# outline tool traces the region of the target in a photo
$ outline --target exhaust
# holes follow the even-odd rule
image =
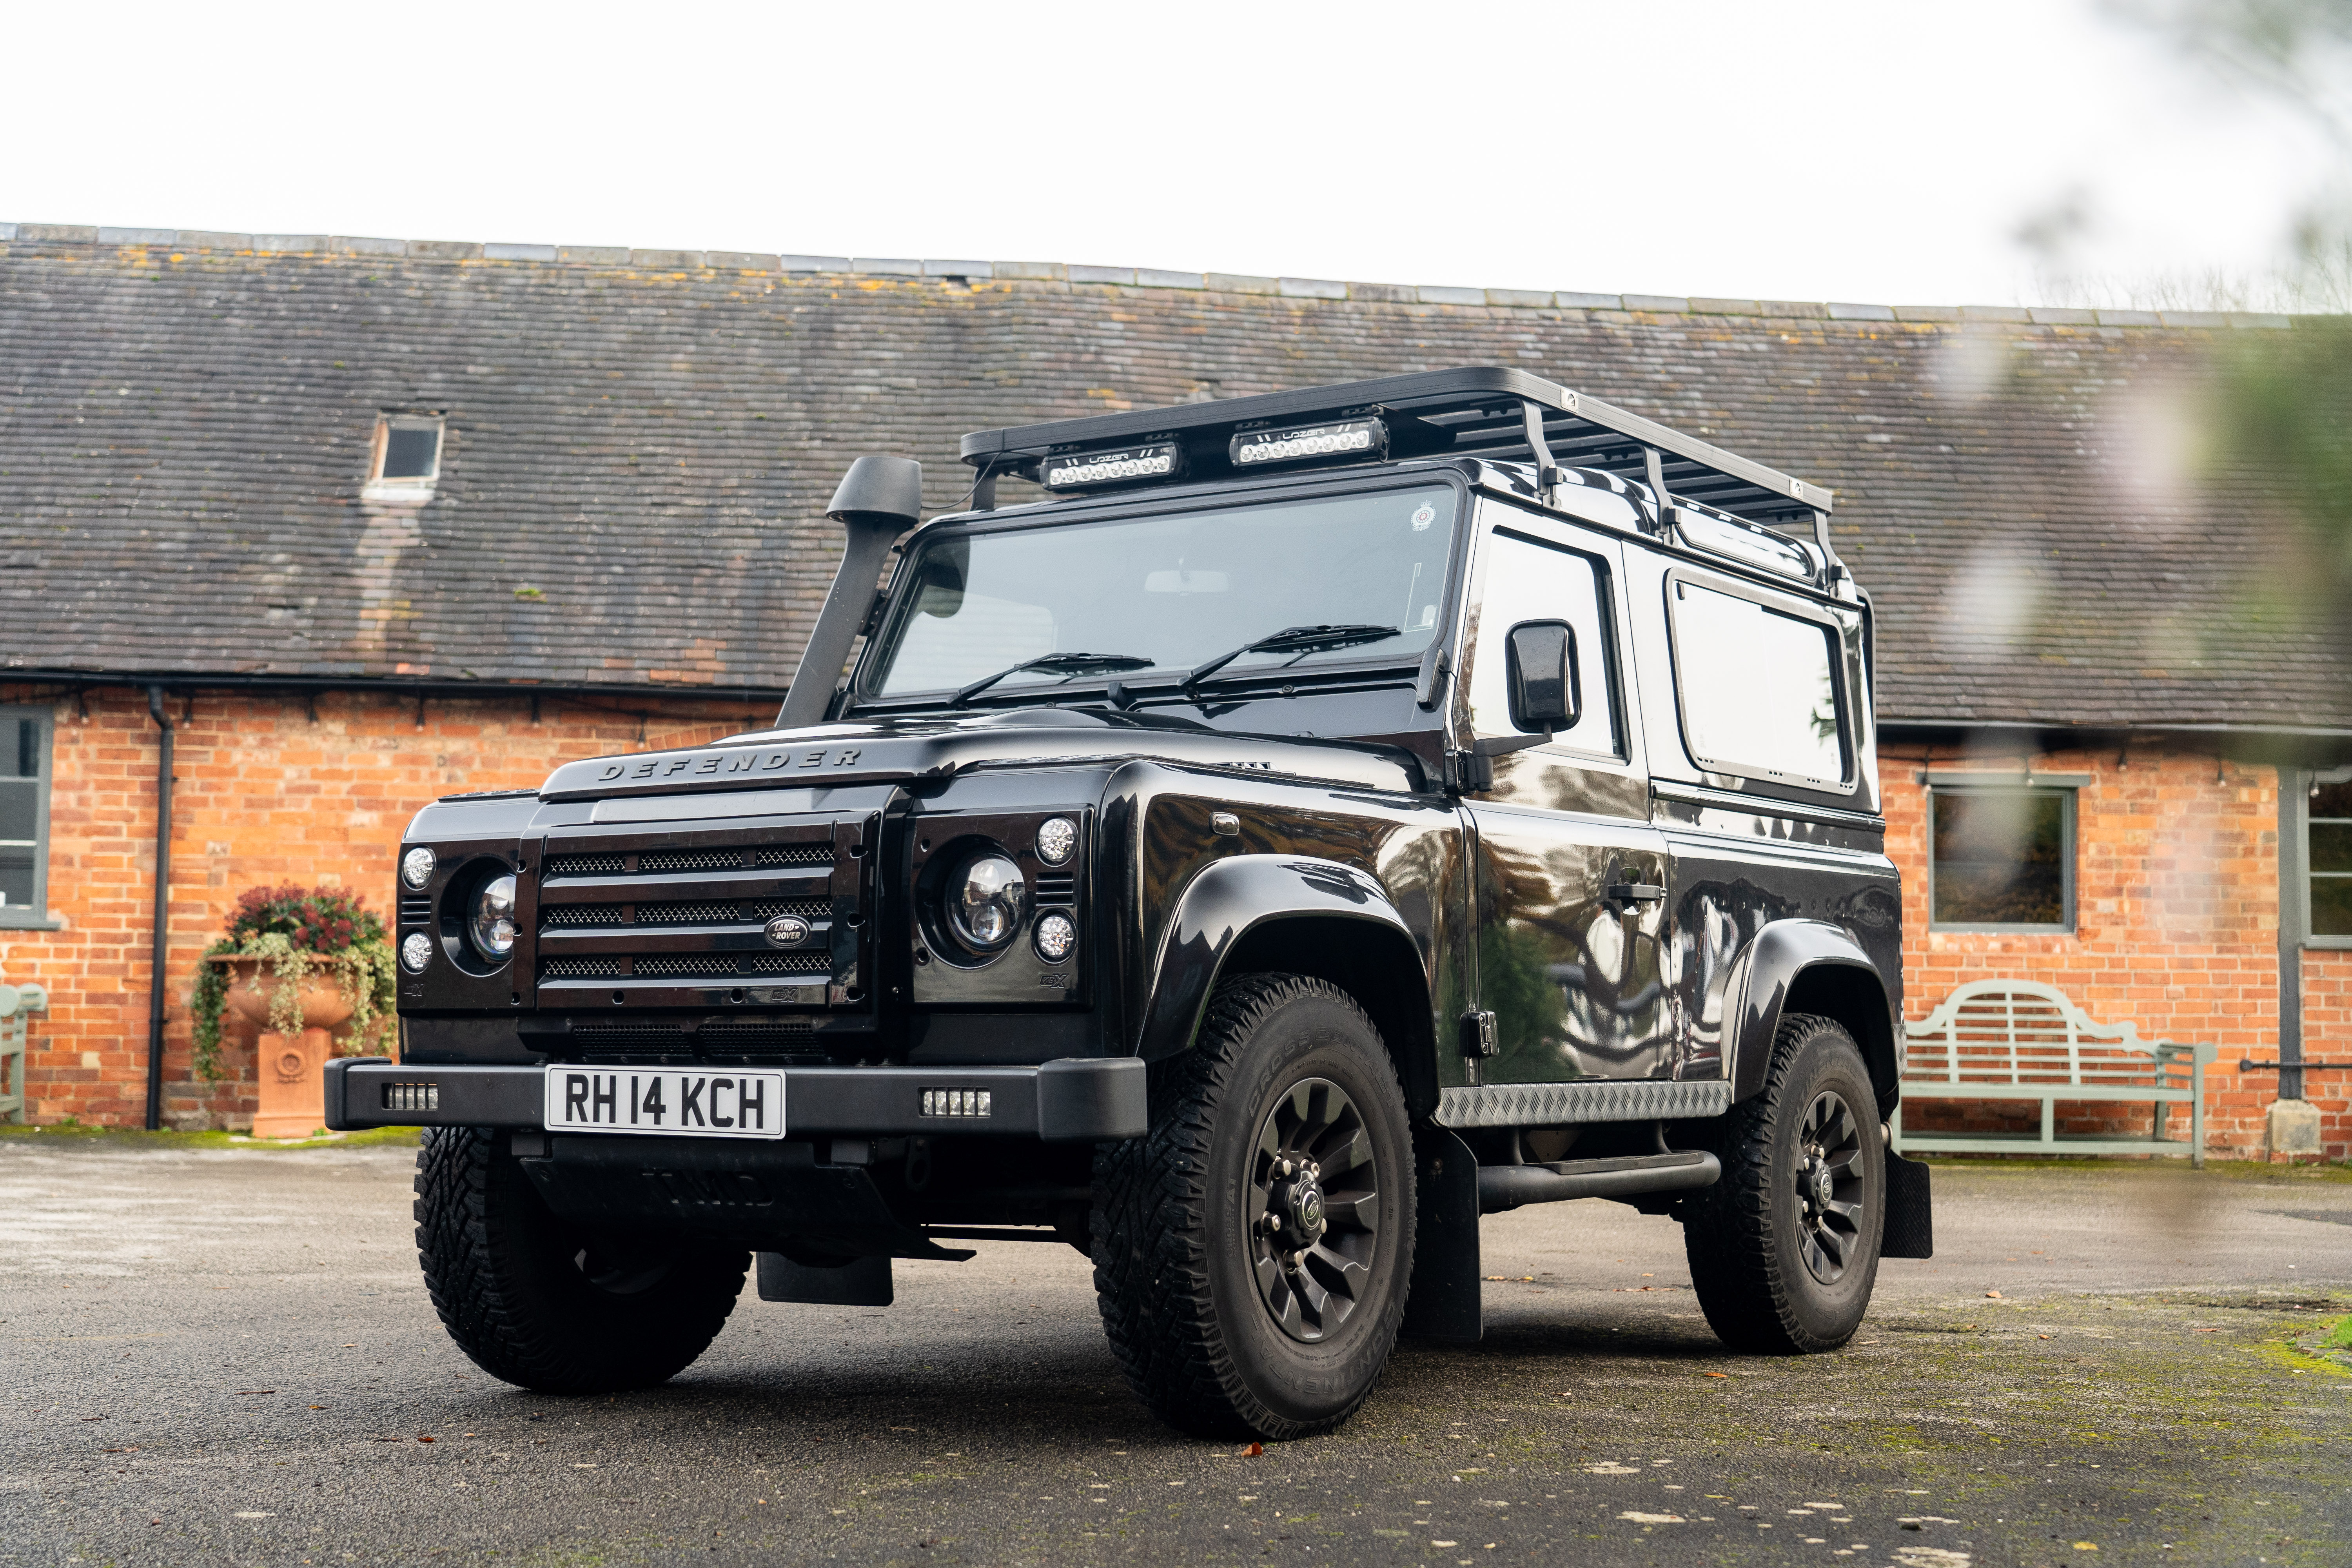
[[[912,458],[863,455],[851,463],[827,509],[827,516],[843,524],[846,536],[844,556],[775,720],[777,729],[797,728],[823,723],[851,647],[871,612],[882,567],[897,537],[919,521],[921,509],[921,466]]]

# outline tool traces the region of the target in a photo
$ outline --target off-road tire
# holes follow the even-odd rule
[[[1409,1121],[1393,1065],[1373,1024],[1352,997],[1326,981],[1269,973],[1233,978],[1213,994],[1196,1047],[1151,1068],[1152,1127],[1147,1136],[1097,1148],[1091,1241],[1097,1296],[1110,1346],[1135,1394],[1171,1426],[1201,1436],[1288,1439],[1333,1428],[1358,1409],[1378,1379],[1401,1328],[1412,1261],[1413,1172]],[[1257,1142],[1276,1106],[1293,1087],[1317,1078],[1339,1087],[1349,1098],[1371,1154],[1374,1198],[1363,1206],[1378,1237],[1351,1311],[1318,1343],[1300,1342],[1281,1327],[1251,1261],[1256,1237],[1249,1228]]]
[[[1850,1340],[1866,1313],[1880,1254],[1886,1202],[1883,1140],[1869,1074],[1852,1036],[1837,1022],[1815,1015],[1789,1015],[1780,1024],[1763,1090],[1728,1111],[1720,1129],[1721,1178],[1683,1208],[1686,1256],[1697,1300],[1714,1332],[1730,1348],[1751,1353],[1809,1353],[1833,1350]],[[1805,1258],[1806,1205],[1799,1192],[1804,1123],[1824,1092],[1837,1095],[1854,1117],[1860,1139],[1854,1171],[1862,1198],[1852,1250],[1833,1284],[1818,1279]]]
[[[721,1329],[740,1292],[749,1266],[749,1253],[721,1246],[688,1242],[632,1246],[590,1237],[559,1217],[544,1204],[518,1161],[502,1152],[506,1136],[494,1129],[446,1127],[427,1130],[418,1158],[415,1214],[420,1258],[431,1300],[454,1341],[479,1367],[503,1381],[550,1394],[609,1393],[661,1384],[698,1359]],[[619,1288],[600,1284],[590,1269]]]

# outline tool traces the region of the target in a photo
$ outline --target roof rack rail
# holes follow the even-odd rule
[[[1420,373],[1277,393],[976,432],[962,437],[961,458],[974,468],[984,508],[999,474],[1036,479],[1046,456],[1118,442],[1181,442],[1185,475],[1212,479],[1241,472],[1230,457],[1232,437],[1253,428],[1378,416],[1387,426],[1387,459],[1464,457],[1601,469],[1768,526],[1809,521],[1823,542],[1833,493],[1519,369],[1488,366]]]

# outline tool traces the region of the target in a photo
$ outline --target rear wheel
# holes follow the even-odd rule
[[[1104,1146],[1097,1155],[1094,1239],[1097,1296],[1111,1346],[1136,1393],[1171,1425],[1201,1436],[1291,1438],[1338,1426],[1369,1395],[1398,1336],[1412,1265],[1412,1172],[1408,1121],[1394,1069],[1373,1026],[1351,997],[1324,981],[1287,975],[1248,975],[1218,988],[1195,1049],[1153,1068],[1154,1127],[1145,1138]]]
[[[1880,1255],[1885,1210],[1885,1160],[1874,1091],[1860,1051],[1844,1027],[1822,1016],[1795,1015],[1783,1018],[1763,1092],[1732,1108],[1723,1127],[1723,1177],[1685,1207],[1685,1240],[1696,1293],[1711,1328],[1731,1348],[1767,1354],[1834,1350],[1853,1336],[1866,1312]]]
[[[426,1131],[415,1180],[417,1243],[430,1296],[452,1338],[480,1368],[507,1382],[550,1394],[604,1393],[659,1384],[693,1363],[719,1333],[741,1288],[750,1260],[745,1251],[703,1242],[593,1235],[562,1220],[547,1207],[517,1161],[499,1152],[502,1135],[491,1129],[435,1128]]]

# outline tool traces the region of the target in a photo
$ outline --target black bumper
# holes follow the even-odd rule
[[[1144,1062],[1135,1058],[1072,1058],[1022,1068],[786,1068],[787,1137],[888,1135],[1012,1136],[1052,1142],[1097,1142],[1142,1136],[1148,1127]],[[330,1130],[441,1125],[541,1128],[547,1068],[524,1066],[436,1067],[395,1064],[386,1058],[332,1059],[325,1065],[324,1115]],[[989,1090],[990,1115],[928,1116],[921,1113],[925,1090]]]

